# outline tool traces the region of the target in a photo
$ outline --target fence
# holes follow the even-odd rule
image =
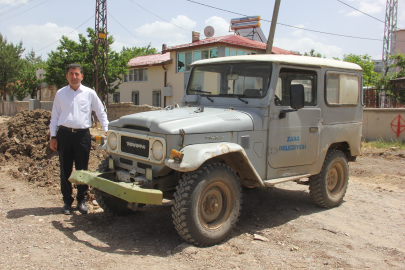
[[[395,92],[378,89],[363,89],[364,97],[364,104],[365,108],[403,108],[405,107],[397,98],[397,93]]]

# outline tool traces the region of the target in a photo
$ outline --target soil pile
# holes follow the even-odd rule
[[[0,165],[13,164],[18,166],[18,171],[10,171],[14,178],[24,179],[38,186],[42,186],[51,188],[51,193],[59,193],[60,174],[58,153],[50,150],[49,130],[49,126],[51,115],[49,111],[40,109],[32,111],[24,111],[20,112],[4,124],[0,126]],[[97,146],[92,136],[92,145],[90,155],[89,170],[96,170],[98,163],[108,155],[104,150],[96,150]]]

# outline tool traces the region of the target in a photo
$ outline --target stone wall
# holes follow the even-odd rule
[[[363,138],[368,141],[371,140],[375,140],[381,138],[386,140],[397,139],[405,141],[405,108],[365,108],[363,111],[363,128],[362,132]]]

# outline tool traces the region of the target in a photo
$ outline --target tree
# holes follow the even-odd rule
[[[151,48],[151,44],[147,45],[149,46],[139,47],[131,47],[133,48],[123,46],[122,51],[121,49],[120,55],[125,58],[127,62],[131,59],[134,58],[145,55],[150,55],[159,53],[155,48]]]
[[[322,54],[320,53],[315,52],[315,49],[311,49],[309,53],[307,52],[304,53],[304,56],[316,57],[321,58],[326,58],[326,56],[322,56]]]
[[[19,75],[19,79],[14,85],[12,91],[13,93],[20,101],[28,95],[29,95],[33,98],[37,98],[37,94],[40,85],[43,81],[43,79],[38,79],[36,76],[36,71],[40,68],[44,68],[46,63],[42,60],[41,56],[37,57],[36,58],[35,53],[32,49],[28,54],[23,61],[24,63],[20,71]]]
[[[348,54],[347,56],[345,53],[343,60],[344,61],[348,62],[355,63],[361,66],[363,70],[363,85],[366,86],[375,86],[377,78],[378,77],[376,72],[374,72],[375,63],[373,62],[371,58],[368,54],[362,55]]]
[[[7,39],[0,34],[0,84],[1,96],[5,101],[6,97],[6,93],[10,93],[11,87],[16,83],[21,67],[22,69],[23,62],[21,56],[25,49],[24,49],[21,41],[15,45],[12,43],[8,43]]]
[[[89,27],[87,30],[87,39],[83,34],[79,34],[79,42],[74,41],[65,36],[62,37],[56,51],[51,51],[48,56],[45,78],[46,82],[50,85],[54,85],[58,88],[64,87],[67,83],[65,76],[66,74],[66,67],[72,63],[77,63],[83,66],[84,72],[84,77],[82,84],[92,88],[93,82],[93,59],[95,31]],[[138,54],[151,54],[155,52],[155,50],[148,47],[138,48],[125,48],[125,51],[120,53],[111,50],[111,46],[114,42],[113,36],[108,36],[108,46],[107,50],[108,56],[108,93],[114,93],[122,82],[122,74],[126,74],[128,71],[128,57]],[[99,79],[101,81],[101,75]]]

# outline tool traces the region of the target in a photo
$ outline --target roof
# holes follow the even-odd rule
[[[210,46],[215,45],[230,45],[234,47],[238,47],[248,49],[253,49],[265,52],[266,50],[267,44],[247,38],[242,36],[232,34],[225,36],[219,37],[215,37],[204,39],[191,43],[180,45],[168,47],[161,52],[177,51],[187,49],[194,49],[194,48]],[[272,53],[277,54],[281,54],[298,55],[298,53],[278,48],[273,46]]]
[[[311,66],[324,67],[324,66],[329,67],[345,69],[353,70],[358,71],[362,71],[362,69],[359,65],[352,63],[336,60],[323,58],[304,56],[292,55],[262,54],[260,55],[251,55],[235,56],[215,58],[208,59],[196,61],[191,64],[192,66],[196,65],[205,64],[217,63],[240,62],[250,62],[254,61],[261,62],[274,62],[290,64],[299,65]]]
[[[166,64],[171,62],[170,55],[170,53],[164,53],[162,54],[157,54],[141,56],[134,58],[130,59],[128,63],[130,67],[151,66],[165,64]]]

